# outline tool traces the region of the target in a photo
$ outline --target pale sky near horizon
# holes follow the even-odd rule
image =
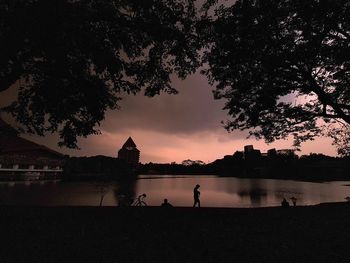
[[[141,162],[180,162],[186,159],[199,160],[210,162],[243,149],[244,145],[252,144],[263,152],[271,148],[283,149],[292,147],[292,142],[283,140],[267,145],[262,140],[246,139],[247,133],[236,131],[229,134],[222,126],[221,122],[230,118],[222,108],[225,101],[218,101],[213,99],[211,88],[208,84],[206,78],[197,73],[184,80],[174,79],[173,84],[179,90],[179,94],[175,95],[162,94],[153,98],[148,98],[140,94],[135,96],[131,95],[125,95],[122,101],[120,110],[110,111],[106,114],[106,118],[100,125],[101,134],[79,139],[80,150],[73,150],[57,147],[58,138],[54,135],[42,137],[24,135],[24,137],[64,153],[74,156],[90,156],[97,155],[116,156],[117,152],[129,136],[133,138],[141,153]],[[328,138],[320,138],[314,141],[303,143],[300,154],[308,154],[313,152],[336,156],[336,151]],[[8,91],[0,93],[0,105],[6,104],[13,96],[14,91]]]

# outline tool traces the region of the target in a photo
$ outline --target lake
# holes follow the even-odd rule
[[[201,202],[202,207],[256,207],[279,206],[284,197],[290,202],[291,197],[297,197],[297,205],[311,205],[326,202],[342,202],[346,196],[350,196],[350,182],[339,181],[318,183],[319,182],[307,182],[288,180],[262,179],[246,179],[231,177],[203,176],[150,176],[141,175],[138,180],[122,184],[114,183],[109,185],[106,189],[106,194],[103,201],[104,206],[117,206],[120,194],[135,197],[143,193],[147,194],[146,201],[148,205],[159,206],[166,197],[173,206],[193,206],[193,189],[196,184],[200,184]],[[73,206],[81,205],[92,206],[100,205],[100,187],[97,183],[82,182],[40,181],[42,182],[0,182],[0,205],[24,205]]]

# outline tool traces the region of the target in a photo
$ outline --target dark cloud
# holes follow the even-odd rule
[[[102,126],[102,129],[109,132],[117,132],[134,128],[176,134],[191,134],[199,132],[210,131],[222,129],[221,120],[227,120],[226,112],[222,111],[223,105],[223,101],[215,101],[211,92],[211,88],[204,77],[198,74],[194,74],[183,81],[174,78],[173,84],[178,90],[180,94],[174,95],[164,94],[151,98],[146,97],[141,94],[125,97],[121,103],[121,109],[117,111],[109,112],[105,121]]]

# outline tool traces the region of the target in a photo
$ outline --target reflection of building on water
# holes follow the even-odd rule
[[[118,204],[118,206],[129,206],[135,198],[136,188],[136,180],[123,180],[125,181],[120,181],[115,185],[114,190],[114,194],[116,201]]]
[[[44,146],[35,143],[18,136],[17,132],[0,118],[0,180],[33,180],[53,178],[59,178],[62,173],[62,167],[64,160],[64,155],[61,154]]]
[[[267,197],[267,192],[264,190],[258,188],[254,188],[252,189],[239,191],[238,194],[240,197],[244,198],[249,197],[251,205],[255,206],[259,206],[261,205],[263,200],[265,201]]]
[[[128,164],[135,167],[136,166],[139,164],[140,152],[137,148],[136,144],[134,142],[130,136],[118,152],[118,158],[125,160]]]

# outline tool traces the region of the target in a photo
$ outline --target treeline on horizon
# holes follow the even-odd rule
[[[320,154],[316,154],[304,155],[300,157],[296,155],[285,155],[265,156],[245,158],[242,153],[237,153],[233,155],[228,155],[223,158],[207,164],[200,164],[195,161],[190,165],[178,164],[174,163],[168,164],[164,164],[150,163],[141,165],[138,171],[141,174],[191,174],[196,175],[203,174],[207,175],[228,176],[247,178],[265,178],[288,179],[308,180],[312,181],[329,180],[343,180],[350,178],[347,174],[350,169],[350,157],[333,157]]]
[[[316,154],[304,155],[300,157],[296,155],[252,156],[245,158],[243,154],[238,152],[233,155],[228,155],[223,158],[207,164],[200,161],[185,160],[180,164],[174,162],[170,163],[151,163],[141,164],[137,167],[132,167],[123,160],[116,158],[104,156],[82,157],[71,157],[67,159],[64,168],[64,178],[67,180],[125,180],[134,179],[138,175],[206,175],[229,176],[245,178],[263,178],[292,179],[313,181],[332,180],[349,180],[348,172],[350,169],[350,157],[332,157],[321,154]]]
[[[321,154],[312,154],[299,157],[297,155],[279,154],[281,155],[269,156],[262,156],[259,158],[244,159],[241,155],[226,156],[222,159],[217,160],[208,165],[213,167],[215,174],[225,176],[233,176],[251,178],[265,178],[288,179],[306,180],[311,181],[334,180],[338,180],[349,179],[348,173],[350,166],[350,157],[332,157]]]

